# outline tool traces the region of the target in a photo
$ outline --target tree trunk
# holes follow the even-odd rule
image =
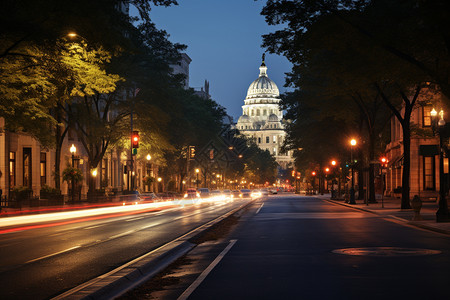
[[[375,180],[374,172],[375,170],[373,161],[375,160],[375,152],[374,148],[375,142],[375,135],[372,130],[369,136],[369,177],[368,202],[371,203],[376,203],[375,188],[375,184],[374,180]]]
[[[402,185],[402,192],[401,209],[411,209],[410,202],[410,142],[411,144],[410,136],[411,132],[410,131],[410,125],[409,118],[404,120],[406,121],[402,125],[403,131],[403,142],[404,152],[403,162]]]

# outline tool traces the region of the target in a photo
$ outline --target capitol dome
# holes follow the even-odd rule
[[[260,69],[260,73],[258,78],[252,82],[248,89],[246,99],[257,98],[279,98],[279,90],[275,82],[268,78],[267,73],[267,68],[264,62],[263,62],[259,69]]]

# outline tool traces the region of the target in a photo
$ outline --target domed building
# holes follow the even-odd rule
[[[263,54],[263,61],[259,69],[260,71],[259,77],[251,83],[248,89],[246,98],[242,107],[244,113],[239,118],[236,127],[241,133],[254,139],[255,143],[263,150],[268,150],[275,158],[282,169],[286,169],[293,161],[291,150],[290,152],[281,154],[281,148],[286,134],[284,124],[283,113],[280,109],[279,104],[280,100],[278,87],[267,75],[267,67],[265,64]]]

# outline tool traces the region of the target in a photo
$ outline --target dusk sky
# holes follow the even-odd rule
[[[179,6],[161,7],[153,8],[150,16],[159,29],[167,30],[171,41],[188,45],[186,52],[192,59],[190,66],[190,87],[199,88],[203,86],[205,79],[210,82],[210,93],[213,99],[226,108],[229,115],[233,116],[235,123],[242,112],[242,107],[249,85],[258,77],[262,54],[265,50],[261,48],[262,40],[261,35],[274,31],[275,27],[267,25],[260,12],[266,2],[262,0],[178,0]],[[266,54],[266,64],[268,68],[268,75],[277,85],[281,93],[285,91],[284,84],[284,74],[290,71],[291,65],[284,57]]]

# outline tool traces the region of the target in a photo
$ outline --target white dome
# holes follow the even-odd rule
[[[279,97],[279,90],[276,84],[268,77],[266,72],[267,68],[263,62],[260,68],[260,74],[258,78],[252,82],[248,89],[246,99],[257,98],[263,98],[267,97],[268,98]]]
[[[239,117],[238,122],[241,123],[249,122],[251,121],[249,116],[247,115],[243,115]]]

